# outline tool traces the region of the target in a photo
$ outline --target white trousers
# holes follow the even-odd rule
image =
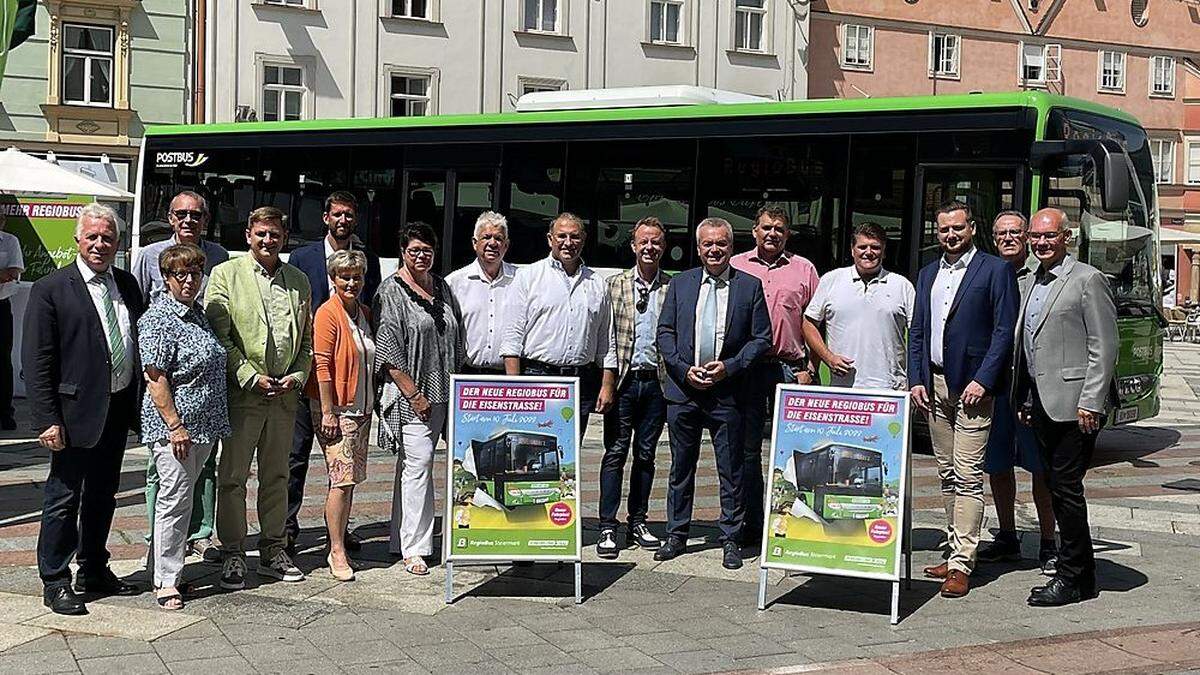
[[[403,446],[397,456],[397,469],[395,473],[390,530],[389,550],[406,558],[431,555],[435,516],[434,507],[435,493],[432,472],[434,447],[444,435],[448,404],[433,404],[427,422],[415,421],[404,425],[401,430]]]
[[[212,443],[194,443],[185,459],[181,461],[172,452],[170,443],[160,442],[152,446],[151,455],[159,475],[159,487],[154,507],[155,517],[153,535],[153,578],[156,587],[174,587],[179,583],[183,570],[196,481],[213,447]]]

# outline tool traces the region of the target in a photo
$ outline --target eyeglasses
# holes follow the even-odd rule
[[[203,278],[204,274],[203,270],[197,269],[187,269],[185,270],[178,270],[170,272],[169,276],[181,283],[194,279],[198,280]]]
[[[650,290],[645,288],[637,288],[639,296],[636,303],[636,309],[638,313],[645,312],[647,308]]]
[[[1032,232],[1028,234],[1028,238],[1032,241],[1050,241],[1056,239],[1065,233],[1061,231],[1055,232],[1044,232],[1036,233]]]
[[[192,220],[199,221],[204,217],[204,212],[196,210],[181,209],[171,211],[171,213],[177,220],[184,221],[190,218]]]
[[[1018,239],[1022,234],[1022,230],[999,230],[994,233],[997,239]]]
[[[405,253],[411,257],[415,258],[426,257],[433,257],[435,251],[431,248],[416,248],[410,247],[405,249]]]

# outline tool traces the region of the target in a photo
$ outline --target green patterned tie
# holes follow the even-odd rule
[[[123,337],[120,328],[117,315],[107,280],[109,276],[108,272],[96,276],[95,279],[102,290],[102,296],[108,344],[110,350],[112,371],[115,375],[120,371],[126,357]]]

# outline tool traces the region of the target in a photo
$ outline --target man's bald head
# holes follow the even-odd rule
[[[1030,220],[1029,232],[1028,236],[1032,250],[1035,256],[1042,264],[1047,269],[1061,261],[1067,254],[1067,246],[1070,235],[1069,223],[1067,215],[1062,209],[1048,207],[1040,210],[1034,214]]]
[[[1066,212],[1059,208],[1055,207],[1046,207],[1034,213],[1030,220],[1030,229],[1032,230],[1034,222],[1043,222],[1053,225],[1059,232],[1068,229],[1069,221]]]

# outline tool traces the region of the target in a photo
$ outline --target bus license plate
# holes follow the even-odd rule
[[[1119,409],[1116,415],[1116,424],[1122,424],[1137,421],[1139,416],[1139,410],[1137,406],[1132,406]]]

